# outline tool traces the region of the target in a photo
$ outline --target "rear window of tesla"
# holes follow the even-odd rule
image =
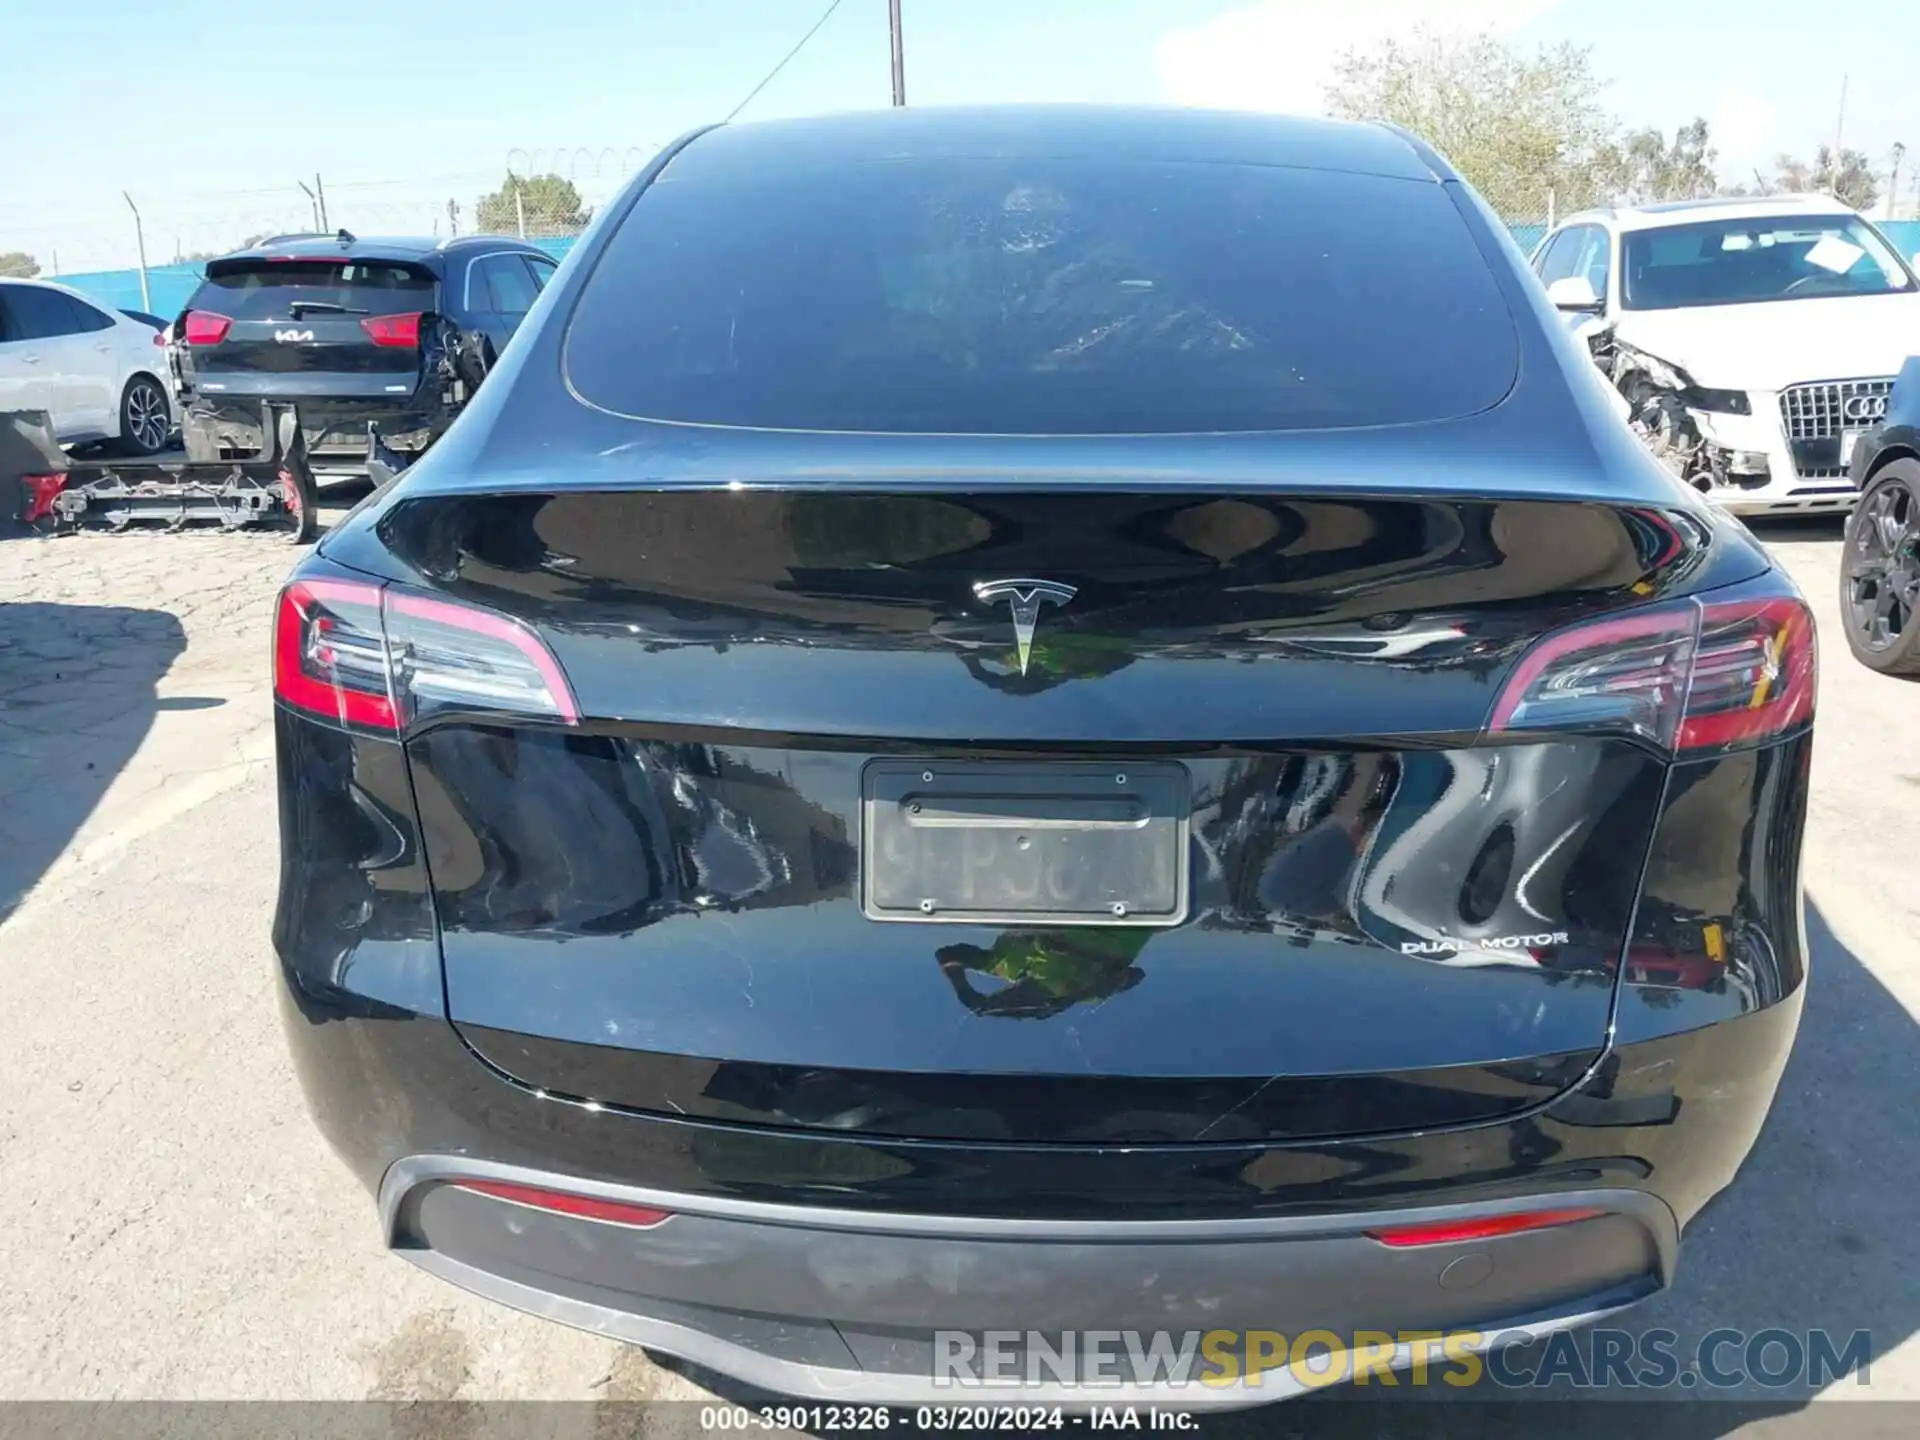
[[[214,270],[193,297],[189,308],[209,310],[239,320],[287,319],[287,305],[298,301],[350,314],[394,314],[433,309],[434,281],[431,272],[401,263],[374,261],[265,260],[230,262]]]
[[[1486,261],[1440,184],[1368,175],[1250,165],[1013,157],[897,160],[762,173],[663,172],[624,219],[586,286],[567,336],[567,377],[587,402],[629,416],[726,426],[909,433],[1116,434],[1356,427],[1444,419],[1492,407],[1511,387],[1518,363],[1512,322]]]

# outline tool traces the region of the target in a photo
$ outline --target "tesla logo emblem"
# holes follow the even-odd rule
[[[311,342],[314,338],[314,332],[310,330],[275,330],[274,339],[278,342]]]
[[[1045,604],[1064,605],[1078,593],[1074,586],[1027,577],[975,583],[973,590],[978,599],[991,603],[1005,599],[1010,603],[1015,631],[1020,669],[1023,675],[1027,672],[1034,631],[1040,610]]]
[[[1843,414],[1847,421],[1859,423],[1873,422],[1883,419],[1886,413],[1888,401],[1886,396],[1869,394],[1848,397],[1844,403]]]

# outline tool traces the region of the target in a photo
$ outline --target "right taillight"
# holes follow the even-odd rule
[[[373,344],[384,347],[409,348],[418,346],[423,315],[419,312],[366,317],[359,322]]]
[[[214,312],[192,310],[187,313],[182,324],[182,336],[187,344],[195,346],[217,346],[224,340],[233,322],[231,318]]]
[[[1812,717],[1818,660],[1811,614],[1798,597],[1771,594],[1754,598],[1688,600],[1586,622],[1549,634],[1527,652],[1501,691],[1488,726],[1491,732],[1548,731],[1626,733],[1678,752],[1747,744],[1784,732]]]
[[[521,622],[480,608],[362,582],[318,579],[290,582],[280,597],[274,649],[276,697],[292,708],[350,727],[395,733],[426,716],[447,711],[491,712],[574,723],[579,717],[568,683],[545,644]]]

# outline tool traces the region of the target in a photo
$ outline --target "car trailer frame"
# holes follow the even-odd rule
[[[263,449],[251,458],[215,461],[123,460],[86,461],[69,458],[54,440],[50,417],[43,411],[0,412],[0,491],[19,495],[18,517],[30,530],[49,535],[101,529],[117,532],[156,526],[172,533],[209,524],[225,531],[256,529],[270,532],[291,545],[313,540],[317,525],[318,490],[295,405],[263,404]]]

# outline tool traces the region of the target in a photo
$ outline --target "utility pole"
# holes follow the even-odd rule
[[[1839,153],[1842,146],[1849,75],[1843,73],[1834,141],[1835,165],[1837,169],[1839,162]]]
[[[1891,148],[1892,162],[1888,183],[1886,219],[1891,220],[1896,218],[1896,213],[1899,173],[1906,149],[1903,143],[1896,141]]]
[[[316,200],[319,217],[319,228],[322,232],[331,230],[329,222],[323,183],[320,174],[316,171],[315,182]]]
[[[526,223],[524,207],[524,194],[523,185],[516,177],[513,186],[516,214],[518,238],[524,240],[526,236]]]
[[[123,195],[135,217],[143,310],[152,311],[150,290],[142,220],[139,212],[129,193],[123,190]]]
[[[892,103],[894,107],[904,107],[906,103],[904,72],[904,54],[901,15],[901,0],[889,0],[889,20],[891,47]]]
[[[321,228],[319,204],[315,192],[302,181],[296,180],[297,184],[309,198],[311,216],[313,228],[317,233]]]

